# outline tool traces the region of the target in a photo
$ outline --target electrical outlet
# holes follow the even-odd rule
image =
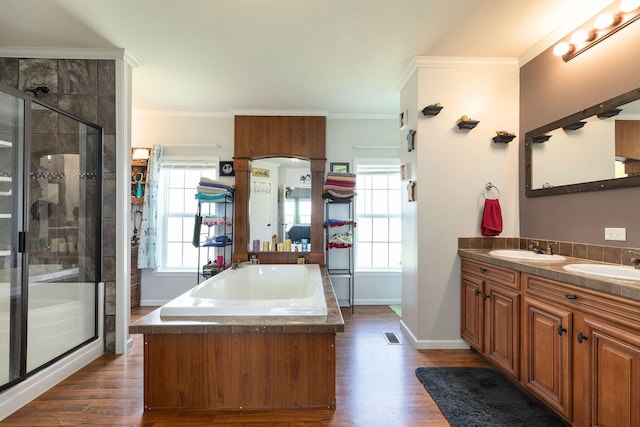
[[[616,241],[626,241],[626,228],[605,228],[605,240]]]

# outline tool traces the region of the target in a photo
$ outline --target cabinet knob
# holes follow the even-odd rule
[[[568,331],[567,330],[565,327],[564,329],[562,325],[559,325],[557,331],[559,336],[560,336],[564,335],[562,334]]]
[[[482,292],[478,289],[476,289],[474,293],[475,293],[475,296],[477,296]]]
[[[586,336],[581,332],[578,333],[577,339],[580,344],[584,341],[588,340],[588,337]]]
[[[565,298],[566,298],[570,300],[574,300],[578,299],[578,296],[575,294],[565,294]]]
[[[482,267],[481,268],[480,266],[479,271],[484,274],[485,273],[487,272],[487,269]]]
[[[486,300],[490,298],[490,294],[486,294],[485,292],[484,297],[485,301]]]

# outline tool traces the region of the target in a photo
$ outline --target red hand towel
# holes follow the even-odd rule
[[[498,199],[485,199],[484,208],[481,226],[481,232],[482,236],[494,236],[499,235],[502,231],[502,217],[500,205]]]

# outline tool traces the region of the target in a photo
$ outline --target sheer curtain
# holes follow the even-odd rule
[[[157,255],[158,197],[158,179],[160,167],[160,161],[163,149],[161,145],[154,145],[151,150],[150,156],[148,161],[147,176],[142,214],[142,221],[140,229],[140,236],[138,256],[138,268],[155,268],[158,266]]]

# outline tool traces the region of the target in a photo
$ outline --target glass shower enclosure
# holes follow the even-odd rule
[[[0,83],[0,390],[7,389],[98,337],[98,284],[101,279],[102,129],[44,102]]]

